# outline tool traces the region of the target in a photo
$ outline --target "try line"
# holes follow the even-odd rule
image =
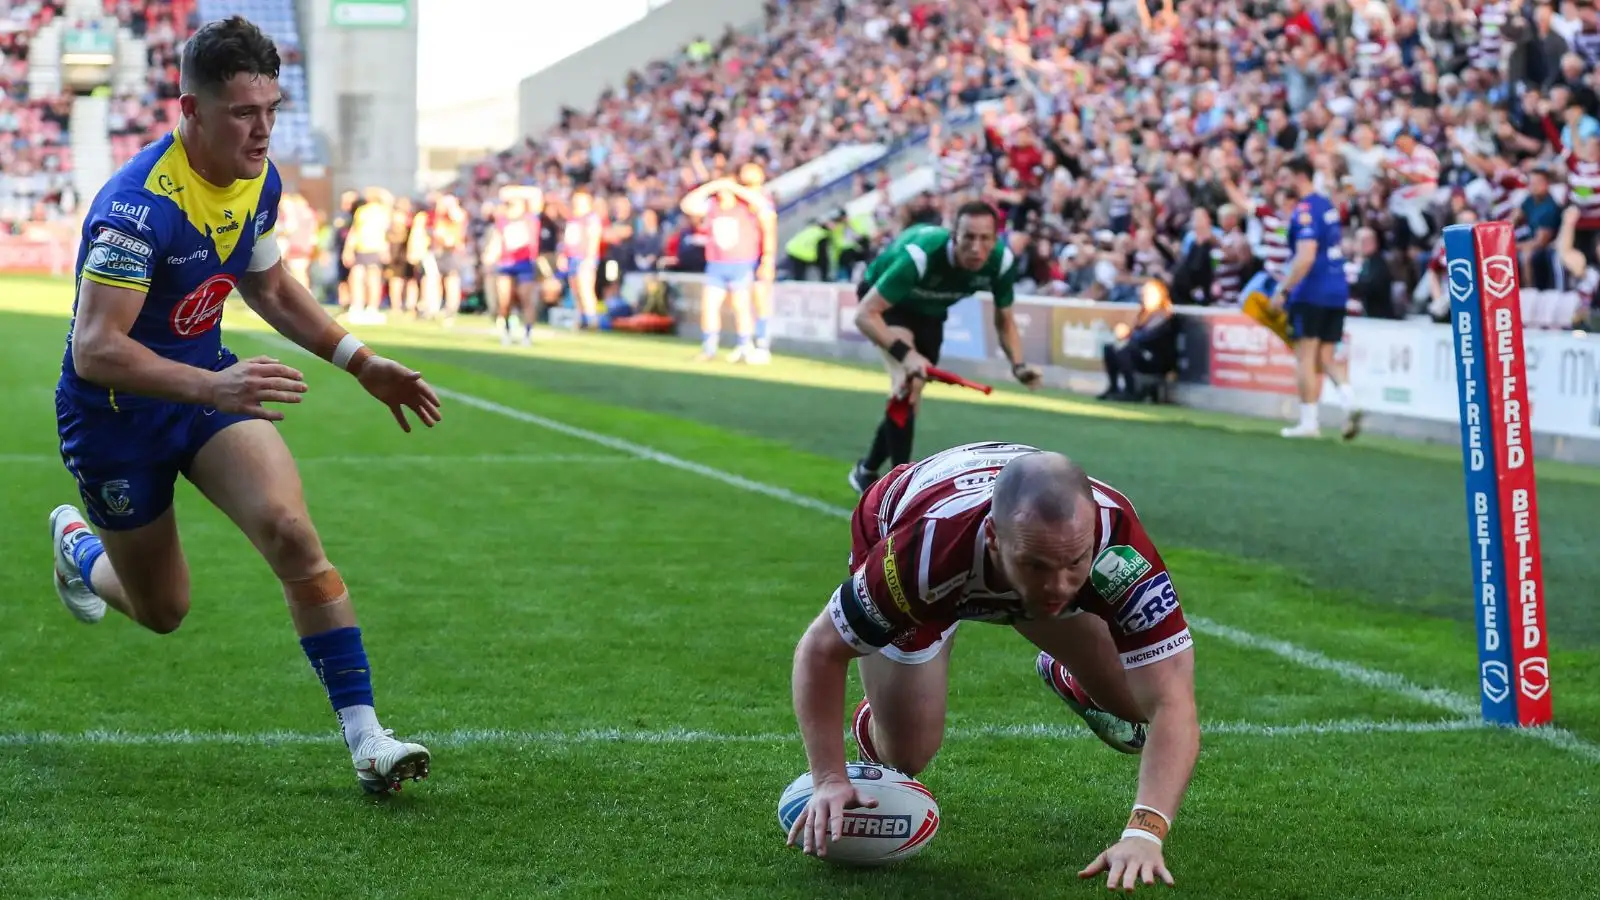
[[[1347,681],[1377,689],[1459,716],[1478,716],[1480,708],[1477,698],[1440,688],[1425,688],[1400,675],[1332,658],[1289,642],[1261,636],[1197,616],[1187,617],[1193,630],[1236,646],[1270,653],[1297,665],[1329,673]],[[628,454],[804,508],[848,520],[852,513],[850,509],[673,455],[634,442],[578,427],[496,402],[436,385],[435,390],[443,398]],[[1592,762],[1600,762],[1600,746],[1556,726],[1507,729],[1513,733],[1550,744]],[[312,354],[276,333],[245,332],[251,336],[306,355]]]
[[[786,745],[796,741],[793,733],[731,733],[686,729],[651,730],[591,729],[572,731],[538,731],[494,729],[460,729],[447,731],[415,733],[415,739],[436,747],[509,746],[553,746],[615,744],[671,745],[676,744],[759,744]],[[114,747],[215,745],[266,746],[326,745],[338,737],[331,732],[267,731],[258,732],[174,731],[147,733],[110,730],[90,730],[79,732],[0,732],[0,746],[110,746]],[[1202,731],[1207,737],[1225,735],[1259,738],[1306,737],[1337,735],[1420,734],[1484,730],[1494,727],[1475,719],[1409,720],[1365,720],[1355,719],[1278,724],[1232,721],[1202,723]],[[1098,740],[1080,725],[1029,724],[958,727],[947,728],[946,737],[957,741],[995,739]]]

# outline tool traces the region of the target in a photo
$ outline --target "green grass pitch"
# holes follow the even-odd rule
[[[1080,883],[1074,873],[1119,834],[1134,792],[1135,761],[1104,748],[1035,678],[1029,646],[1007,628],[969,625],[955,654],[949,739],[924,778],[944,809],[943,829],[921,856],[887,871],[841,871],[783,846],[775,800],[805,765],[790,706],[787,680],[793,644],[841,576],[847,551],[845,473],[882,411],[881,374],[866,368],[782,357],[766,369],[692,364],[689,344],[634,336],[549,334],[535,349],[504,349],[471,322],[452,333],[414,325],[364,329],[364,336],[448,390],[444,424],[408,436],[347,377],[275,345],[244,308],[228,311],[229,345],[304,363],[312,390],[280,427],[299,459],[313,517],[360,610],[384,724],[431,743],[435,776],[386,800],[361,795],[325,699],[296,643],[275,581],[245,540],[186,483],[175,501],[193,573],[194,611],[176,634],[159,638],[113,616],[91,629],[69,618],[48,587],[47,511],[77,495],[57,455],[51,404],[70,302],[67,282],[0,281],[0,605],[0,897],[1026,898],[1103,895],[1103,880]],[[1102,406],[1077,397],[1001,390],[987,398],[936,386],[918,423],[920,452],[975,439],[1017,439],[1064,451],[1131,496],[1167,558],[1195,631],[1204,750],[1167,851],[1180,896],[1213,898],[1592,898],[1600,881],[1600,621],[1598,617],[1600,472],[1540,463],[1540,500],[1557,729],[1531,733],[1481,727],[1458,451],[1386,441],[1286,443],[1269,423],[1180,410]]]

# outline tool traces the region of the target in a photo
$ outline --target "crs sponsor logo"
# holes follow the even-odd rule
[[[107,215],[125,220],[133,223],[142,231],[149,231],[148,218],[151,208],[147,205],[130,203],[118,201],[112,201]]]
[[[1117,623],[1126,633],[1135,633],[1149,629],[1168,617],[1178,605],[1178,599],[1169,575],[1164,572],[1139,585],[1124,604],[1118,615]]]
[[[124,479],[118,479],[105,482],[101,487],[100,494],[105,509],[110,515],[122,517],[132,515],[134,511],[130,495],[131,489],[130,481]]]
[[[912,829],[912,817],[899,815],[883,815],[851,812],[845,814],[840,833],[844,837],[859,837],[893,839],[899,840],[910,836]]]
[[[185,256],[170,256],[165,260],[169,265],[178,266],[197,261],[204,261],[208,259],[210,252],[209,248],[200,248]]]
[[[1090,580],[1095,590],[1108,601],[1116,601],[1151,570],[1152,566],[1137,550],[1127,545],[1114,545],[1108,547],[1097,556],[1092,566]]]
[[[149,244],[111,228],[107,227],[100,229],[95,236],[95,243],[119,248],[142,258],[148,259],[153,254],[153,249]]]
[[[1541,700],[1549,691],[1548,661],[1546,657],[1528,657],[1519,664],[1520,687],[1522,694],[1531,700]]]
[[[180,337],[191,338],[205,334],[217,325],[221,318],[226,301],[238,283],[235,277],[225,272],[209,278],[174,305],[170,317],[170,323],[174,334]]]
[[[1509,672],[1508,667],[1502,662],[1498,660],[1490,660],[1484,662],[1481,667],[1481,685],[1483,694],[1491,703],[1500,703],[1506,700],[1510,693]]]

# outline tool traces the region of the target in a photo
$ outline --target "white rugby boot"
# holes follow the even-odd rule
[[[73,550],[78,542],[94,535],[85,519],[75,507],[64,504],[54,509],[49,517],[54,557],[53,581],[57,595],[70,613],[80,621],[87,624],[95,624],[103,619],[108,606],[84,582],[74,558]]]
[[[363,737],[351,755],[359,783],[366,792],[376,794],[400,791],[404,780],[419,781],[428,776],[431,758],[428,749],[419,744],[394,739],[391,728],[370,732]]]
[[[1036,672],[1069,708],[1082,718],[1094,734],[1110,747],[1126,754],[1140,754],[1146,741],[1147,727],[1144,723],[1134,723],[1120,718],[1096,705],[1068,670],[1047,653],[1040,651],[1036,659]]]

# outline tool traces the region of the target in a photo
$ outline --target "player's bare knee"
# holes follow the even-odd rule
[[[297,505],[284,504],[271,509],[264,515],[260,524],[260,540],[264,554],[275,572],[282,578],[301,578],[327,567],[320,540],[305,510]]]
[[[185,587],[180,590],[170,590],[152,597],[129,596],[129,600],[135,612],[135,619],[140,625],[157,634],[171,634],[179,628],[190,610],[189,590]]]
[[[925,770],[937,754],[942,744],[942,735],[919,735],[897,741],[881,735],[874,729],[874,739],[879,756],[883,763],[909,775],[914,776]]]

